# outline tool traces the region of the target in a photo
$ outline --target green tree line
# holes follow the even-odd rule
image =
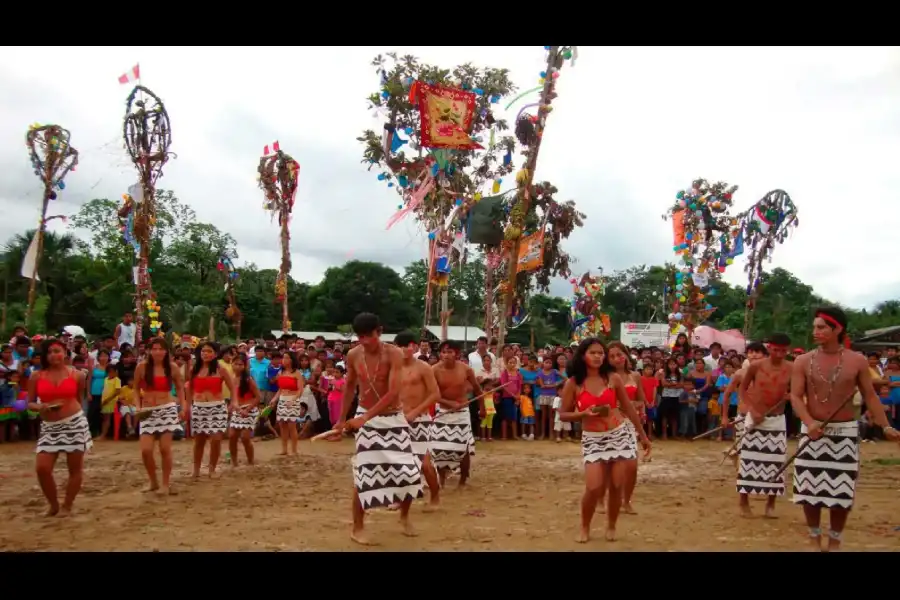
[[[108,199],[95,199],[86,203],[69,221],[69,230],[61,234],[47,233],[39,272],[38,297],[28,331],[52,333],[67,325],[79,325],[92,335],[111,333],[125,312],[133,310],[132,249],[124,241],[117,215],[118,202]],[[151,273],[165,331],[207,336],[212,318],[218,340],[234,340],[234,329],[225,319],[224,277],[215,267],[223,252],[236,257],[236,240],[212,224],[199,221],[195,213],[169,190],[158,191],[159,210],[151,250]],[[384,264],[355,260],[328,269],[316,285],[289,280],[290,314],[296,331],[347,331],[354,316],[363,310],[378,313],[390,333],[409,327],[417,331],[424,323],[427,268],[422,259],[409,264],[402,275]],[[778,268],[764,275],[749,337],[758,339],[774,331],[786,332],[796,344],[809,346],[812,310],[827,301],[786,270]],[[666,321],[665,284],[671,265],[641,266],[610,273],[601,303],[604,311],[610,314],[615,339],[621,322]],[[263,269],[252,263],[239,266],[235,297],[243,315],[242,336],[257,336],[280,327],[280,306],[274,303],[275,268]],[[529,320],[509,332],[510,341],[526,344],[566,343],[569,338],[569,299],[534,294],[529,300]],[[470,252],[464,264],[451,273],[449,292],[452,325],[468,324],[481,327],[484,322],[485,271],[483,259],[478,252]],[[20,276],[21,263],[34,231],[27,231],[8,239],[2,251],[2,336],[23,322],[29,280]],[[708,324],[721,329],[743,329],[746,297],[741,287],[719,284],[716,295],[707,298],[717,308]],[[886,300],[870,311],[848,309],[851,335],[900,323],[900,300]],[[434,293],[431,322],[437,323],[439,294]]]

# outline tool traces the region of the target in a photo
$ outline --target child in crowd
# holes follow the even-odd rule
[[[646,401],[646,420],[645,427],[648,438],[652,439],[652,431],[657,419],[657,392],[659,385],[659,380],[654,373],[654,367],[649,360],[642,367],[641,383]]]
[[[329,419],[332,426],[339,421],[342,405],[344,389],[346,381],[344,377],[345,373],[345,368],[340,366],[334,368],[334,377],[330,380],[327,392],[327,400]]]
[[[563,379],[558,371],[553,368],[553,359],[550,355],[543,357],[541,370],[537,373],[537,390],[535,403],[538,408],[537,439],[550,438],[554,425],[552,410],[553,399],[556,395],[556,386]]]
[[[690,379],[685,379],[682,384],[684,389],[679,398],[679,435],[682,437],[692,437],[696,435],[696,408],[699,402],[698,396],[695,390],[694,382]]]
[[[107,376],[105,380],[101,400],[101,404],[102,426],[100,436],[101,441],[107,439],[115,411],[121,385],[121,381],[118,375],[118,369],[116,365],[110,364],[107,367]]]
[[[522,427],[522,438],[532,442],[535,438],[534,432],[535,426],[535,410],[533,398],[533,390],[532,385],[527,383],[522,385],[522,391],[519,397],[519,404],[520,420]]]
[[[707,405],[708,409],[707,432],[716,429],[719,425],[721,412],[720,397],[720,393],[716,391],[713,392]]]
[[[126,375],[126,381],[119,391],[118,399],[119,405],[119,412],[125,421],[128,434],[128,437],[135,437],[135,431],[136,399],[135,397],[136,391],[134,388],[133,372]]]
[[[313,422],[310,417],[309,412],[309,405],[305,402],[300,402],[300,415],[297,419],[298,439],[305,439],[313,436],[312,427],[313,429]]]
[[[485,416],[481,421],[480,425],[481,433],[479,440],[492,441],[492,434],[493,422],[496,412],[495,401],[496,393],[487,393],[484,397]]]
[[[716,381],[715,386],[720,395],[720,400],[722,405],[720,413],[720,422],[722,415],[727,416],[729,422],[732,422],[737,416],[737,392],[732,392],[732,398],[726,398],[725,393],[730,383],[735,371],[734,365],[727,361],[722,368],[722,372],[718,377]],[[730,427],[726,430],[720,431],[719,436],[719,441],[730,440],[733,429],[734,428]]]
[[[564,384],[563,383],[559,383],[556,388],[556,395],[553,400],[552,407],[554,422],[555,440],[557,443],[562,442],[567,432],[571,441],[574,441],[574,437],[571,432],[572,428],[570,422],[562,422],[559,416],[562,400],[561,395]]]
[[[510,430],[510,439],[518,439],[517,426],[518,418],[518,407],[522,386],[522,377],[517,366],[518,362],[515,357],[511,357],[506,360],[506,369],[501,373],[500,382],[502,387],[500,412],[501,420],[501,440],[507,440],[507,430]]]

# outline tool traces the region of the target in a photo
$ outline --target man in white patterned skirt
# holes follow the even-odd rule
[[[838,550],[845,524],[855,498],[855,491],[859,470],[859,430],[851,399],[858,387],[876,424],[882,427],[887,440],[900,441],[900,433],[890,426],[881,403],[874,390],[866,356],[848,349],[847,316],[838,307],[824,307],[816,310],[813,322],[813,336],[818,348],[796,359],[793,366],[791,385],[791,400],[794,413],[802,422],[801,439],[793,476],[793,502],[802,505],[809,530],[810,542],[814,550],[821,551],[821,510],[827,506],[830,514],[830,529],[826,551]]]
[[[422,474],[430,492],[430,501],[425,510],[429,512],[438,508],[440,503],[439,497],[440,487],[431,454],[430,443],[432,424],[430,409],[441,397],[432,368],[425,362],[414,357],[419,345],[416,336],[407,330],[397,335],[393,343],[404,353],[400,373],[399,394],[405,417],[410,426],[413,451],[421,463]]]
[[[364,531],[364,517],[367,509],[399,503],[404,536],[416,536],[415,532],[409,522],[409,512],[412,501],[422,496],[422,478],[418,460],[413,452],[409,425],[404,416],[398,393],[403,354],[395,347],[384,344],[380,339],[382,329],[378,317],[369,313],[361,313],[355,317],[352,325],[360,345],[350,350],[346,358],[347,375],[342,406],[341,417],[334,427],[335,433],[347,429],[358,430],[355,437],[356,453],[354,460],[354,487],[352,503],[353,527],[350,539],[362,545],[371,545]],[[345,423],[344,419],[352,402],[358,385],[359,401],[355,418]]]
[[[479,416],[484,419],[485,410],[481,387],[477,380],[473,371],[468,365],[459,361],[459,347],[454,341],[446,341],[441,343],[439,350],[441,360],[433,368],[440,394],[437,413],[432,426],[431,447],[434,463],[439,475],[441,487],[450,472],[460,472],[459,486],[464,487],[470,474],[471,457],[474,453],[474,437],[468,405],[467,387],[471,386],[475,397],[479,398]]]
[[[740,446],[739,470],[737,478],[737,490],[740,496],[740,510],[743,517],[752,517],[749,500],[749,495],[762,495],[767,497],[765,512],[766,518],[774,518],[775,499],[785,493],[784,472],[774,475],[785,463],[787,451],[787,423],[784,413],[792,370],[791,365],[785,359],[791,339],[785,334],[775,333],[768,339],[768,357],[751,363],[743,374],[740,386],[740,397],[744,399],[747,407],[744,433]]]
[[[747,359],[744,366],[735,372],[724,393],[725,398],[731,398],[733,393],[738,394],[737,414],[733,421],[734,427],[734,438],[735,442],[726,453],[726,458],[731,458],[736,468],[738,468],[738,457],[743,436],[747,410],[746,399],[740,395],[741,384],[748,365],[768,357],[768,351],[764,344],[756,341],[746,346]],[[723,410],[722,423],[721,427],[725,428],[729,426],[728,413]]]

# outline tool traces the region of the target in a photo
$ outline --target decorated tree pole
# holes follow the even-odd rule
[[[78,151],[70,145],[70,132],[61,126],[33,124],[26,133],[26,142],[34,172],[40,179],[43,184],[43,193],[41,213],[39,225],[32,243],[35,247],[31,272],[27,274],[30,278],[26,312],[26,323],[30,317],[36,300],[36,284],[38,277],[38,266],[41,262],[49,203],[57,198],[56,190],[63,190],[65,186],[64,179],[69,172],[75,169],[78,163]],[[31,254],[30,246],[27,254]]]
[[[238,279],[238,273],[235,268],[232,260],[238,257],[234,252],[221,255],[217,264],[217,269],[223,276],[225,284],[224,290],[226,298],[227,306],[225,310],[225,318],[234,325],[237,339],[241,338],[241,332],[242,314],[237,305],[235,290],[235,285]]]
[[[676,334],[684,327],[689,339],[693,339],[693,330],[716,310],[709,302],[707,296],[715,295],[717,290],[713,286],[733,261],[735,254],[735,242],[740,231],[739,220],[729,214],[737,187],[721,182],[710,184],[706,179],[696,179],[689,188],[678,192],[674,204],[663,218],[671,217],[673,228],[673,248],[678,258],[670,285],[675,295],[669,316],[670,334]]]
[[[797,209],[787,192],[777,189],[768,193],[750,209],[739,217],[740,229],[735,243],[734,256],[742,254],[745,247],[750,247],[745,271],[748,275],[747,296],[743,333],[745,337],[750,335],[764,262],[772,260],[772,254],[776,245],[784,243],[788,235],[799,223]]]
[[[544,266],[552,253],[557,262],[554,266],[557,274],[568,277],[568,256],[559,251],[560,230],[567,232],[561,237],[567,237],[575,226],[581,226],[584,215],[576,211],[572,202],[560,205],[552,201],[552,194],[558,190],[548,183],[533,185],[538,155],[548,116],[552,110],[552,102],[557,96],[555,89],[560,72],[565,60],[575,60],[578,56],[576,47],[546,46],[547,56],[546,66],[540,74],[540,97],[538,102],[527,105],[520,110],[516,120],[516,137],[524,147],[525,165],[516,175],[517,189],[509,214],[509,220],[504,233],[508,274],[507,280],[500,287],[500,316],[498,342],[500,347],[504,346],[508,314],[515,320],[518,312],[520,322],[525,293],[530,286],[526,278],[518,278],[519,274],[532,270],[522,262],[520,249],[526,227],[538,225],[533,222],[534,204],[542,199],[550,199],[544,209],[544,218],[539,230],[532,234],[534,242],[540,247],[540,257],[539,268]],[[543,232],[549,217],[556,220],[556,234],[546,238]],[[536,115],[526,114],[525,109],[536,108]],[[539,275],[538,283],[545,287],[549,284],[549,280],[542,282]]]
[[[138,258],[135,275],[136,343],[141,343],[144,321],[144,307],[150,314],[151,332],[155,334],[161,328],[158,320],[159,310],[152,287],[149,262],[153,228],[156,224],[156,211],[155,188],[157,180],[162,176],[164,166],[173,155],[169,150],[171,143],[171,127],[168,115],[162,100],[146,87],[137,84],[127,98],[123,129],[126,148],[138,173],[138,184],[130,189],[133,232]]]
[[[280,238],[282,254],[280,267],[275,286],[275,300],[282,304],[282,331],[290,331],[292,325],[289,317],[287,283],[291,271],[290,238],[289,224],[296,196],[299,176],[299,163],[281,149],[277,141],[271,146],[265,146],[263,155],[260,159],[258,167],[259,184],[264,193],[265,199],[264,208],[277,217],[280,228]]]

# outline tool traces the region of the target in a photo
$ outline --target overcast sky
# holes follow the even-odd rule
[[[677,192],[698,176],[740,185],[735,208],[744,210],[773,188],[786,189],[800,209],[800,227],[776,253],[770,266],[788,269],[825,297],[857,308],[900,296],[900,270],[893,267],[900,216],[894,197],[900,187],[900,51],[893,48],[652,48],[580,47],[576,67],[564,67],[540,154],[537,178],[551,180],[560,190],[559,199],[574,199],[588,216],[585,227],[570,238],[566,248],[577,259],[576,272],[601,265],[608,270],[672,260],[671,225],[660,218]],[[71,214],[93,197],[118,198],[137,177],[122,148],[122,119],[129,88],[116,79],[139,60],[143,83],[163,98],[172,120],[174,159],[157,186],[174,190],[200,217],[236,237],[242,262],[278,268],[278,229],[264,210],[255,177],[262,146],[276,140],[301,163],[300,187],[292,227],[293,278],[316,283],[326,268],[353,259],[381,261],[398,269],[425,254],[424,234],[409,220],[385,232],[385,225],[399,198],[360,163],[362,147],[355,139],[365,128],[380,128],[364,101],[379,85],[369,61],[379,52],[396,50],[448,68],[462,62],[509,68],[520,90],[535,87],[545,59],[542,47],[503,47],[203,48],[7,48],[0,56],[0,242],[37,224],[41,189],[27,158],[24,137],[30,122],[57,123],[69,129],[82,160],[50,214]],[[725,277],[732,283],[745,284],[742,260]],[[60,55],[70,60],[67,68],[35,68],[41,64],[59,64]],[[565,296],[570,286],[558,281],[552,291]]]

